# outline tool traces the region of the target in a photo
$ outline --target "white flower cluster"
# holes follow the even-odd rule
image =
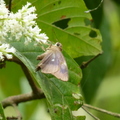
[[[35,41],[35,44],[42,43],[47,43],[48,38],[45,33],[40,33],[41,31],[41,29],[40,29],[35,21],[36,17],[37,19],[37,14],[35,14],[35,7],[30,7],[30,5],[32,4],[28,3],[15,13],[9,11],[6,7],[4,0],[0,0],[0,61],[4,61],[5,57],[8,59],[12,58],[12,54],[9,53],[15,53],[15,49],[13,48],[14,47],[10,48],[9,44],[5,44],[6,42],[6,40],[16,40],[18,41],[24,37],[25,41],[24,43],[27,44],[33,40]]]
[[[35,14],[35,9],[36,11],[35,7],[30,7],[30,5],[32,4],[28,3],[24,6],[23,5],[22,9],[18,10],[19,11],[15,13],[9,12],[5,5],[4,1],[2,0],[0,0],[0,40],[7,40],[5,39],[13,40],[11,39],[20,40],[23,36],[25,39],[25,44],[27,44],[33,40],[34,40],[39,43],[47,43],[48,38],[45,33],[39,33],[41,32],[41,28],[40,30],[37,24],[34,20],[37,18],[37,14]]]
[[[5,57],[8,59],[11,59],[12,58],[12,54],[9,53],[15,53],[15,48],[11,47],[11,49],[9,44],[3,44],[1,45],[0,46],[0,61],[4,61]]]

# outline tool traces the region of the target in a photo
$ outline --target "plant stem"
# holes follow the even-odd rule
[[[82,69],[86,68],[87,66],[99,56],[102,54],[100,52],[99,54],[87,61],[82,63],[83,64],[79,67]]]
[[[41,92],[41,91],[36,84],[33,79],[33,78],[29,72],[29,71],[26,66],[21,62],[23,61],[21,61],[16,57],[15,56],[10,60],[7,61],[11,61],[15,62],[20,65],[29,83],[34,94],[35,92],[36,94],[40,92]]]
[[[7,106],[11,106],[18,105],[20,103],[30,101],[32,100],[45,98],[44,94],[41,92],[41,94],[40,92],[38,96],[38,94],[34,94],[33,92],[31,93],[23,94],[19,95],[11,96],[7,98],[2,101],[2,105],[5,109]]]
[[[81,107],[92,117],[96,120],[101,120],[95,116],[91,113],[83,106]]]
[[[84,107],[92,109],[106,114],[116,117],[120,118],[120,114],[109,111],[107,111],[107,110],[96,107],[86,104],[83,104]]]

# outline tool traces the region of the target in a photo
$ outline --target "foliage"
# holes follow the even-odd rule
[[[10,41],[7,38],[6,42],[8,43],[16,49],[16,53],[14,54],[27,68],[32,77],[33,80],[37,83],[44,93],[46,97],[48,106],[51,116],[53,120],[64,120],[68,119],[70,120],[85,119],[85,117],[84,116],[76,117],[73,116],[72,111],[76,110],[82,106],[83,100],[80,94],[79,87],[80,81],[82,77],[82,73],[79,65],[75,62],[73,58],[84,56],[95,55],[102,52],[100,42],[101,44],[101,36],[99,31],[98,30],[91,27],[92,21],[90,14],[84,12],[88,9],[87,8],[82,0],[78,1],[71,0],[69,3],[67,0],[40,0],[42,1],[37,0],[33,2],[34,1],[28,0],[36,7],[38,16],[37,22],[39,26],[42,30],[44,32],[49,36],[49,40],[53,42],[55,42],[57,38],[59,40],[58,41],[62,43],[64,48],[63,54],[67,62],[69,71],[69,80],[68,82],[64,82],[59,80],[53,76],[51,75],[47,75],[40,72],[35,72],[36,65],[38,64],[36,57],[44,52],[39,46],[34,46],[34,41],[30,43],[27,45],[24,44],[25,38],[23,37],[18,41],[16,41],[15,37],[14,39]],[[12,9],[15,13],[23,4],[26,4],[26,1],[20,0],[22,1],[13,1]]]

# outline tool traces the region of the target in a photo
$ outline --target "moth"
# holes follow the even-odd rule
[[[68,68],[64,57],[61,51],[62,51],[62,44],[58,42],[54,45],[52,45],[46,49],[46,52],[38,56],[37,55],[37,60],[41,60],[39,64],[37,66],[36,71],[41,70],[42,73],[52,74],[53,75],[59,79],[63,81],[68,81]]]

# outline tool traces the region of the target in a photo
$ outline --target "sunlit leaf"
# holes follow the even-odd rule
[[[92,19],[90,13],[85,13],[85,12],[87,9],[83,1],[83,0],[76,1],[72,0],[68,1],[69,0],[40,0],[42,1],[37,0],[33,2],[34,1],[29,0],[36,8],[37,10],[38,18],[37,20],[40,27],[48,36],[50,40],[55,42],[57,41],[61,42],[64,46],[64,50],[71,56],[75,58],[76,57],[82,56],[95,55],[102,52],[100,43],[102,39],[100,33],[97,29],[92,28],[91,25],[93,20]],[[18,4],[21,6],[22,3],[23,5],[23,0],[22,0],[19,2],[13,4]]]

